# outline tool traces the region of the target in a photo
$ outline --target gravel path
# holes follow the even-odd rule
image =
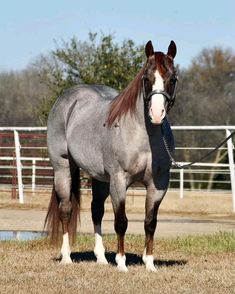
[[[226,231],[230,232],[235,231],[235,220],[230,219],[202,217],[203,218],[198,218],[186,216],[180,216],[165,214],[159,214],[159,218],[157,231],[157,235],[161,237],[172,237],[193,234],[208,234],[222,231]],[[0,230],[11,231],[41,231],[43,228],[44,220],[46,215],[46,211],[34,210],[24,210],[4,209],[0,209]],[[144,214],[128,213],[127,216],[129,220],[127,234],[144,234],[143,223],[144,225]],[[87,211],[81,211],[81,224],[79,227],[79,231],[83,233],[93,233],[93,227],[91,217],[91,213]],[[106,212],[103,221],[103,233],[114,233],[113,224],[113,213]]]

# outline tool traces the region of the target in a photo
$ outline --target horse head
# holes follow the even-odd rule
[[[176,55],[176,51],[177,51],[175,42],[171,40],[168,50],[167,55],[162,52],[154,52],[153,46],[151,41],[148,41],[145,47],[145,52],[147,59],[143,76],[142,75],[143,85],[143,93],[144,99],[148,109],[148,114],[152,123],[155,124],[161,124],[172,106],[173,106],[175,100],[177,79],[177,75],[176,70],[174,66],[174,58]]]

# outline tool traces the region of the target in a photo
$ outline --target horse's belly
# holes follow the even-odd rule
[[[109,175],[104,171],[103,166],[102,166],[96,162],[88,163],[87,161],[85,162],[79,161],[75,163],[81,168],[93,178],[94,178],[100,181],[108,182],[109,180]]]
[[[108,176],[105,171],[104,169],[103,158],[102,153],[94,150],[94,148],[91,148],[92,145],[80,144],[69,144],[69,147],[70,145],[69,151],[76,165],[80,167],[81,168],[92,177],[97,179],[98,180],[103,181],[107,181],[108,180]]]

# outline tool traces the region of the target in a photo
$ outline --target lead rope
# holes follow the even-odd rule
[[[234,131],[220,143],[212,150],[210,151],[200,158],[196,160],[192,161],[192,162],[187,164],[181,165],[177,163],[172,155],[172,154],[165,138],[164,133],[162,129],[163,140],[166,150],[171,161],[174,166],[178,169],[182,169],[187,168],[191,166],[196,163],[200,162],[206,158],[221,147],[222,146],[231,138],[234,136],[235,132],[235,131]]]

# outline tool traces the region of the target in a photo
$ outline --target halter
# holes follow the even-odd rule
[[[169,95],[166,91],[162,90],[155,90],[151,91],[146,97],[145,87],[145,84],[144,75],[142,76],[143,84],[143,94],[144,100],[146,105],[149,106],[149,103],[153,95],[158,94],[160,94],[164,96],[167,102],[167,112],[171,109],[175,101],[176,95],[176,91],[178,79],[176,75],[174,89],[172,96]]]

